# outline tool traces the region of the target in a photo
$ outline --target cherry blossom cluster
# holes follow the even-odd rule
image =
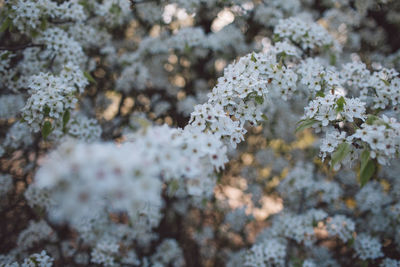
[[[118,146],[111,143],[97,143],[89,145],[67,142],[49,155],[49,159],[38,172],[33,186],[51,192],[49,201],[56,204],[49,209],[50,215],[57,219],[62,221],[66,220],[75,225],[88,216],[96,216],[95,209],[99,212],[109,212],[126,211],[133,220],[141,216],[149,216],[150,227],[156,227],[160,219],[157,213],[146,214],[145,204],[159,210],[163,207],[161,196],[163,182],[171,182],[171,187],[177,186],[175,180],[179,181],[182,177],[186,177],[183,184],[187,191],[187,194],[197,196],[209,196],[214,185],[213,174],[207,170],[207,163],[217,169],[221,168],[226,161],[225,149],[220,140],[212,135],[199,132],[182,131],[176,130],[164,126],[147,128],[143,134],[138,133],[128,137],[128,141]],[[82,162],[85,157],[90,157],[90,162]],[[172,190],[182,191],[184,188],[176,188]],[[70,201],[62,201],[65,197]]]
[[[361,102],[360,99],[354,98],[349,98],[345,97],[335,94],[328,94],[323,97],[316,97],[316,99],[311,101],[305,109],[304,119],[310,119],[315,120],[315,122],[320,128],[328,126],[331,122],[343,121],[352,122],[357,119],[365,120],[365,103]]]
[[[41,56],[50,60],[54,58],[54,62],[56,65],[68,63],[82,67],[87,62],[87,58],[83,51],[82,46],[76,41],[69,36],[67,32],[57,27],[49,28],[44,31],[35,38],[37,43],[45,44],[45,50],[42,52]]]
[[[317,178],[322,174],[316,174],[311,165],[305,166],[295,166],[284,179],[284,183],[279,185],[286,204],[284,210],[272,218],[271,225],[259,234],[254,245],[244,253],[236,253],[243,258],[237,261],[246,266],[270,266],[274,265],[283,266],[287,263],[286,253],[294,250],[298,252],[304,244],[307,248],[300,253],[303,265],[312,263],[316,266],[335,265],[339,264],[328,250],[314,245],[321,233],[325,237],[337,238],[341,242],[354,249],[354,256],[363,261],[375,261],[380,266],[396,266],[399,261],[384,257],[384,240],[391,235],[396,227],[392,229],[392,224],[397,220],[396,205],[398,198],[393,190],[388,191],[383,189],[382,185],[375,181],[369,182],[358,192],[355,198],[358,207],[356,209],[337,206],[340,202],[341,195],[350,191],[337,194],[335,200],[331,200],[335,205],[327,206],[325,211],[320,209],[313,209],[321,202],[314,200],[319,199],[318,194],[312,196],[309,192],[312,186],[318,188],[320,183]],[[356,216],[357,212],[367,214],[367,221]],[[342,180],[351,178],[344,172],[339,172]],[[313,181],[310,186],[304,181],[313,177]],[[291,186],[298,189],[284,191]],[[292,242],[297,241],[297,245]]]
[[[249,252],[245,257],[244,266],[252,267],[255,266],[284,266],[285,262],[286,253],[286,243],[284,239],[274,238],[269,239],[265,239],[262,243],[254,245],[249,251]]]
[[[344,81],[350,86],[354,88],[351,91],[359,90],[358,95],[359,93],[361,99],[374,109],[382,109],[391,108],[396,111],[398,110],[398,103],[400,95],[399,88],[400,83],[399,82],[398,72],[394,69],[381,68],[371,73],[362,62],[354,62],[345,64],[343,67],[342,74]],[[358,92],[352,92],[355,94]]]
[[[34,266],[45,267],[49,267],[53,266],[53,263],[54,259],[48,255],[47,255],[46,251],[42,251],[41,253],[35,253],[25,258],[21,264],[17,262],[10,263],[5,265],[5,266],[12,267],[27,267]]]
[[[62,125],[64,114],[74,109],[78,100],[76,96],[78,93],[82,93],[88,82],[83,73],[73,65],[67,64],[57,77],[50,73],[41,73],[37,75],[33,75],[28,83],[28,85],[31,95],[22,111],[24,120],[31,126],[34,131],[39,131],[48,120],[54,120],[56,125],[57,123]]]
[[[202,130],[208,129],[215,135],[221,137],[228,136],[231,144],[234,149],[238,143],[244,140],[244,135],[246,132],[244,126],[247,121],[254,126],[263,119],[261,110],[262,104],[269,95],[276,95],[286,99],[292,95],[296,88],[297,76],[293,70],[278,63],[276,57],[281,51],[273,49],[270,53],[261,53],[257,54],[253,53],[239,59],[239,61],[232,64],[227,67],[224,72],[224,76],[218,79],[218,83],[212,90],[208,103],[196,106],[194,111],[191,115],[190,123],[192,127],[198,128]]]
[[[388,164],[390,159],[395,158],[399,151],[400,145],[400,125],[395,118],[390,118],[383,116],[382,118],[378,118],[372,122],[367,122],[362,124],[360,129],[357,129],[354,135],[350,136],[353,141],[358,139],[367,144],[370,150],[370,154],[371,158],[376,158],[380,164],[384,165]]]
[[[294,43],[299,45],[303,50],[310,49],[323,48],[324,46],[329,47],[334,47],[337,49],[339,49],[338,45],[329,33],[321,26],[311,21],[308,22],[301,18],[291,17],[292,18],[284,19],[280,20],[278,24],[275,26],[274,33],[282,39],[289,40]]]
[[[269,2],[266,6],[263,2],[257,6],[255,10],[255,16],[256,21],[266,26],[272,27],[278,24],[279,20],[292,16],[296,15],[299,11],[301,7],[300,1],[296,0],[290,0],[278,1],[274,0]]]
[[[28,0],[6,0],[6,6],[11,10],[8,13],[7,19],[20,31],[26,33],[31,34],[40,32],[44,24],[48,18],[52,19],[82,21],[86,19],[86,15],[82,6],[76,1],[68,1],[58,4],[56,2],[49,0],[32,1]],[[68,12],[64,11],[68,10]]]
[[[307,94],[314,96],[319,92],[328,92],[332,90],[339,89],[342,87],[342,81],[340,78],[339,74],[333,66],[328,66],[324,65],[319,58],[307,58],[300,63],[297,69],[297,72],[301,77],[300,83],[304,86],[307,91]]]

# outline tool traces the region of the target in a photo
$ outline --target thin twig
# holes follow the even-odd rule
[[[157,0],[146,0],[138,1],[130,0],[130,2],[132,6],[136,4],[146,3],[150,2],[159,1]]]
[[[58,54],[54,54],[51,59],[49,63],[48,69],[51,71],[53,71],[53,67],[55,59],[57,55]]]
[[[0,51],[3,50],[12,51],[16,51],[24,49],[31,47],[38,47],[43,48],[44,46],[44,44],[36,44],[31,43],[27,44],[18,46],[8,47],[3,47],[5,46],[0,47]]]

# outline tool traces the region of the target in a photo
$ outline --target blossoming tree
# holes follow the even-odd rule
[[[399,108],[400,102],[400,42],[396,34],[400,29],[400,4],[394,0],[359,1],[265,0],[131,0],[6,0],[0,2],[0,141],[0,193],[1,197],[0,266],[360,266],[400,266],[400,170],[399,166],[400,136]]]

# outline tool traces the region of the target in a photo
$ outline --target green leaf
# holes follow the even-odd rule
[[[262,105],[264,102],[264,98],[262,96],[256,95],[255,98],[256,103],[260,105]]]
[[[257,60],[254,55],[253,53],[251,56],[251,61],[256,62],[257,62]]]
[[[11,26],[12,21],[8,16],[3,22],[1,26],[0,27],[0,33],[4,32],[5,31]]]
[[[368,150],[364,150],[361,155],[361,164],[360,169],[359,176],[361,187],[363,187],[370,179],[375,172],[375,168],[376,169],[374,161],[371,159],[370,158],[370,153]]]
[[[40,28],[43,32],[47,27],[47,19],[42,19],[41,21]]]
[[[365,168],[365,165],[366,167],[368,161],[370,158],[370,154],[369,150],[365,149],[361,154],[361,162],[360,171]]]
[[[45,140],[46,140],[48,136],[52,131],[52,125],[50,121],[46,121],[43,125],[42,130],[42,135]]]
[[[337,107],[336,110],[338,112],[340,112],[344,110],[344,104],[346,103],[344,98],[343,96],[339,98],[336,102]]]
[[[372,114],[368,115],[367,120],[366,118],[366,123],[369,125],[382,125],[387,126],[385,127],[389,129],[391,128],[390,124],[389,124],[385,122],[381,119],[378,117],[374,115],[370,115]]]
[[[88,1],[82,1],[84,0],[80,1],[79,2],[80,6],[81,5],[86,9],[90,9],[90,6]]]
[[[264,114],[262,114],[261,117],[266,121],[268,121],[268,117]]]
[[[390,83],[386,80],[382,79],[380,80],[384,82],[386,86],[390,86]]]
[[[336,60],[336,55],[335,54],[331,54],[330,57],[330,65],[334,66],[335,64],[336,66],[337,58]]]
[[[49,106],[45,105],[43,109],[44,115],[44,116],[48,116],[51,110]]]
[[[96,84],[97,83],[93,77],[92,77],[90,73],[85,71],[84,74],[84,75],[88,80],[90,82],[94,84]]]
[[[303,120],[299,122],[301,124],[296,128],[295,133],[296,133],[300,132],[308,128],[312,127],[312,125],[313,125],[317,122],[318,122],[317,120],[313,119],[307,119]]]
[[[179,188],[179,182],[176,180],[172,180],[169,185],[170,188],[169,192],[169,196],[172,197],[176,192]]]
[[[368,115],[367,120],[366,118],[366,122],[369,126],[370,125],[374,124],[375,121],[379,120],[379,117],[378,117],[374,115]]]
[[[66,126],[70,119],[70,111],[69,110],[65,111],[65,112],[63,116],[63,128],[64,130]]]
[[[35,38],[36,37],[39,35],[39,31],[33,30],[30,31],[31,33],[30,32],[31,36]]]
[[[186,54],[190,54],[192,50],[188,43],[185,43],[184,52]]]
[[[11,53],[10,52],[6,52],[1,56],[1,60],[6,60]]]
[[[285,61],[286,56],[287,56],[285,52],[282,52],[278,54],[277,57],[278,59],[279,57],[279,63],[282,64],[283,64],[284,59]]]
[[[12,22],[9,26],[8,30],[11,32],[15,29],[15,27],[13,23]]]
[[[349,144],[345,142],[340,144],[339,144],[337,148],[331,157],[331,166],[332,168],[337,164],[341,162],[351,151],[350,144]]]
[[[324,90],[321,90],[317,92],[316,97],[325,97],[325,95],[323,91]]]
[[[281,39],[279,35],[278,34],[274,34],[273,39],[273,43],[279,42]]]
[[[317,227],[318,226],[318,222],[317,221],[313,219],[312,224],[313,227]]]
[[[302,267],[304,262],[305,261],[300,258],[294,257],[293,258],[292,256],[291,261],[294,267]]]
[[[220,183],[222,179],[223,173],[222,171],[218,171],[220,172],[216,172],[217,180],[218,185]]]
[[[120,6],[116,4],[112,4],[111,8],[109,10],[110,14],[111,13],[119,14],[121,11],[121,10]]]

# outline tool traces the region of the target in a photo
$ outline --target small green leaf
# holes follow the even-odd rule
[[[253,53],[251,56],[251,61],[256,62],[257,62],[257,60],[254,55]]]
[[[335,54],[331,54],[330,57],[330,65],[334,66],[335,64],[336,66],[337,58],[336,60],[336,55]]]
[[[312,127],[312,125],[313,125],[317,122],[318,122],[317,120],[313,119],[307,119],[303,120],[299,122],[301,124],[296,128],[295,133],[296,133],[300,132],[308,128]]]
[[[374,161],[371,159],[370,158],[370,153],[368,150],[364,150],[361,155],[361,164],[359,174],[360,184],[362,188],[370,179],[374,173],[376,168],[375,165]]]
[[[47,19],[42,19],[41,21],[40,28],[43,32],[47,27]]]
[[[36,37],[39,35],[39,31],[33,30],[30,31],[31,33],[30,32],[31,36],[35,38]]]
[[[68,110],[66,110],[63,116],[63,128],[64,130],[66,126],[70,119],[70,111]]]
[[[15,29],[15,27],[13,23],[12,22],[9,26],[8,30],[11,32]]]
[[[89,9],[90,7],[89,2],[87,1],[82,1],[84,0],[80,1],[79,0],[79,4],[83,6],[85,9]]]
[[[6,60],[11,53],[10,52],[6,52],[1,56],[1,60]]]
[[[274,34],[273,38],[273,42],[275,43],[280,41],[281,39],[279,35],[278,34]]]
[[[317,221],[313,219],[312,224],[313,227],[317,227],[318,226],[318,222]]]
[[[97,83],[93,77],[92,77],[90,73],[85,71],[84,74],[84,75],[88,80],[90,82],[94,84],[96,84]]]
[[[325,97],[325,95],[323,91],[324,90],[321,90],[317,92],[316,97]]]
[[[17,74],[13,76],[12,79],[14,81],[19,81],[17,80],[21,77]]]
[[[349,239],[347,243],[349,245],[347,246],[352,246],[353,245],[355,241],[354,237],[353,237]]]
[[[261,117],[266,121],[268,121],[268,117],[264,114],[262,114]]]
[[[293,266],[296,267],[302,267],[304,262],[305,261],[300,258],[294,257],[292,257],[291,260]]]
[[[0,33],[4,32],[5,31],[11,26],[12,21],[8,16],[3,22],[1,26],[0,27]]]
[[[169,185],[170,190],[169,191],[169,196],[172,197],[176,192],[179,188],[179,182],[176,180],[172,180]]]
[[[218,185],[220,183],[222,179],[223,173],[222,171],[218,171],[220,172],[216,172],[217,180]]]
[[[386,86],[390,86],[390,83],[386,80],[382,79],[380,80],[384,82]]]
[[[186,43],[184,49],[184,53],[186,54],[190,54],[192,50],[190,46],[188,46],[190,45]]]
[[[350,144],[349,144],[345,142],[340,144],[339,144],[337,148],[331,157],[331,166],[332,168],[337,164],[341,162],[351,151]]]
[[[111,13],[119,14],[121,11],[121,10],[120,6],[116,4],[112,4],[111,8],[109,10],[110,14]]]
[[[279,57],[279,63],[282,64],[286,57],[287,56],[285,52],[282,52],[278,54],[277,57],[278,59]]]
[[[51,110],[49,106],[45,105],[43,109],[44,115],[44,116],[48,116]]]
[[[365,149],[361,154],[361,163],[360,170],[364,169],[367,164],[368,161],[370,157],[370,153],[369,150]]]
[[[260,105],[262,105],[264,102],[264,98],[262,96],[256,95],[255,98],[256,103]]]
[[[346,103],[344,98],[343,96],[339,98],[336,102],[337,107],[336,110],[338,112],[340,112],[344,110],[344,104]]]
[[[46,140],[48,136],[52,131],[52,125],[50,121],[46,121],[43,125],[42,130],[42,135],[45,140]]]
[[[374,124],[375,121],[379,120],[379,117],[378,117],[374,115],[368,115],[367,120],[366,118],[366,122],[369,126],[370,125]]]

